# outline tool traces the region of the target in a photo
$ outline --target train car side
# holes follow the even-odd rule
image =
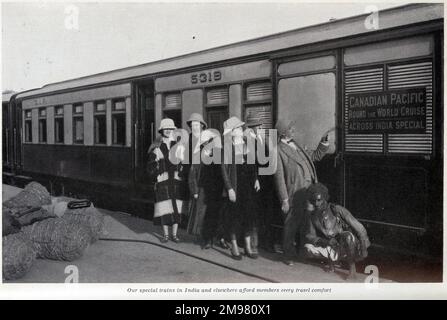
[[[245,119],[253,113],[264,121],[264,128],[272,128],[277,119],[294,120],[299,129],[299,142],[312,150],[323,134],[329,132],[332,144],[329,155],[317,165],[320,180],[329,186],[333,201],[346,205],[366,226],[375,245],[437,257],[442,257],[442,171],[443,149],[442,131],[443,67],[442,57],[443,37],[443,6],[438,4],[415,4],[380,12],[380,29],[365,28],[365,15],[354,17],[152,63],[53,84],[18,95],[14,106],[20,128],[17,139],[23,144],[15,154],[14,167],[21,169],[23,173],[47,181],[54,193],[67,192],[67,187],[80,194],[96,194],[101,198],[115,200],[105,203],[116,208],[126,202],[149,204],[143,208],[143,216],[150,218],[151,186],[145,172],[146,152],[156,133],[156,128],[163,117],[172,117],[178,126],[186,128],[185,122],[192,112],[202,113],[210,127],[221,130],[222,122],[231,115]],[[415,102],[408,97],[420,97]]]

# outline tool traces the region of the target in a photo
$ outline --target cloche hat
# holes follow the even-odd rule
[[[202,115],[198,113],[192,113],[189,118],[186,122],[188,125],[189,126],[191,127],[191,123],[194,121],[200,122],[204,126],[205,130],[207,128],[207,124],[204,120]]]
[[[169,118],[165,118],[161,120],[159,130],[158,128],[158,132],[161,132],[162,130],[169,129],[174,130],[178,128],[175,125],[173,120]]]
[[[241,127],[246,123],[244,122],[242,122],[238,117],[234,116],[232,117],[231,117],[224,122],[224,134],[226,134],[236,128]]]

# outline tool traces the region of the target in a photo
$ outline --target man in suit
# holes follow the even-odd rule
[[[296,131],[294,122],[279,120],[276,125],[279,141],[277,149],[277,169],[274,175],[274,181],[276,189],[281,206],[281,210],[284,216],[283,242],[284,258],[284,262],[289,265],[293,265],[293,261],[296,256],[296,252],[294,243],[297,231],[300,231],[300,236],[302,239],[303,234],[302,230],[305,214],[307,199],[306,189],[313,183],[318,182],[315,166],[313,162],[321,160],[329,149],[328,135],[324,134],[316,149],[312,152],[310,152],[296,142],[293,138]]]

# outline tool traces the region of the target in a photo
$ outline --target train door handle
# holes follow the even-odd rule
[[[334,158],[334,168],[336,168],[337,167],[339,163],[343,161],[343,154],[340,152],[338,152]]]

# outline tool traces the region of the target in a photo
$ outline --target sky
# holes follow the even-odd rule
[[[289,1],[281,3],[228,2],[138,3],[84,3],[2,2],[1,14],[2,34],[1,44],[2,74],[2,91],[7,90],[21,91],[40,87],[47,84],[125,67],[154,61],[188,53],[328,21],[332,18],[341,18],[365,13],[367,6],[374,5],[379,9],[403,5],[403,2],[383,3],[362,2],[358,3],[302,3]]]

